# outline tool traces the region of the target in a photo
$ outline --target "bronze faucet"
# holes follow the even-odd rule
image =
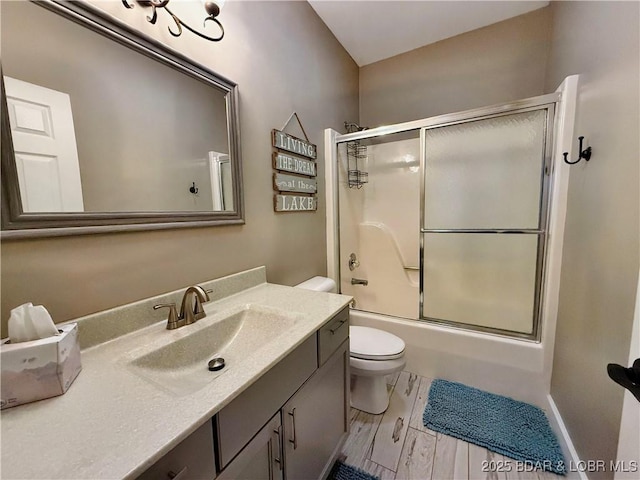
[[[166,328],[170,330],[176,329],[180,327],[194,323],[198,320],[203,318],[207,315],[204,310],[203,303],[208,302],[210,298],[207,292],[201,286],[197,285],[188,287],[184,293],[179,314],[176,313],[176,303],[162,304],[158,304],[153,307],[154,310],[165,307],[169,308],[168,320]]]

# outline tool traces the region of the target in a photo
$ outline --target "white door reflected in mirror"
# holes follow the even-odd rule
[[[230,159],[228,154],[212,151],[208,151],[210,173],[213,207],[213,211],[228,211],[233,210],[232,180],[232,176]]]
[[[83,198],[79,164],[70,98],[68,94],[6,76],[4,76],[9,117],[13,141],[23,212],[84,212]]]

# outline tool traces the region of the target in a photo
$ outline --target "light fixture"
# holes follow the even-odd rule
[[[211,37],[197,31],[185,23],[171,11],[168,7],[170,0],[139,0],[136,2],[145,7],[152,7],[152,12],[151,16],[147,16],[147,21],[155,25],[157,19],[157,9],[163,9],[171,16],[175,23],[177,28],[177,33],[168,27],[169,33],[175,37],[179,37],[182,33],[182,26],[191,32],[200,37],[210,41],[216,42],[221,40],[224,36],[224,28],[217,18],[224,3],[224,0],[210,1],[201,0],[204,6],[207,15],[204,20],[203,24],[203,28],[207,26],[207,21],[212,21],[220,28],[220,35],[217,37]],[[123,5],[129,9],[135,7],[127,0],[122,0]]]

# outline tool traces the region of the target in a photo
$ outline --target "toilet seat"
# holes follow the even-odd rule
[[[405,343],[402,339],[388,332],[368,327],[354,326],[350,326],[350,357],[370,361],[384,361],[398,359],[404,355]]]

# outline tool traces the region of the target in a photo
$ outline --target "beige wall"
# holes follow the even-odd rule
[[[1,249],[2,272],[1,299],[3,336],[11,308],[28,301],[45,305],[58,322],[259,265],[266,265],[269,282],[294,284],[314,275],[326,273],[323,130],[327,127],[341,129],[345,119],[358,118],[358,68],[306,2],[228,2],[221,15],[226,31],[225,39],[218,43],[207,42],[187,32],[177,39],[169,35],[163,11],[155,27],[144,20],[148,12],[139,6],[127,11],[119,1],[95,2],[98,6],[236,82],[239,86],[246,224],[241,226],[83,236],[21,241],[3,241]],[[298,113],[310,138],[319,148],[319,207],[317,212],[275,214],[273,210],[271,128],[281,128],[293,110]],[[182,13],[194,26],[201,23],[202,4],[195,2],[177,2],[173,11]],[[291,128],[291,133],[300,137],[299,129]]]
[[[547,57],[550,15],[547,7],[390,58],[362,67],[360,71],[360,124],[371,127],[413,120],[539,95],[544,93],[544,68]]]
[[[607,378],[606,363],[627,364],[639,264],[639,94],[640,14],[638,2],[553,2],[553,32],[546,84],[547,91],[554,89],[566,75],[579,73],[581,78],[575,135],[584,135],[593,149],[593,157],[588,164],[582,163],[571,167],[551,394],[561,413],[580,457],[584,459],[615,459],[624,390]],[[590,478],[613,478],[613,474],[592,472]]]

